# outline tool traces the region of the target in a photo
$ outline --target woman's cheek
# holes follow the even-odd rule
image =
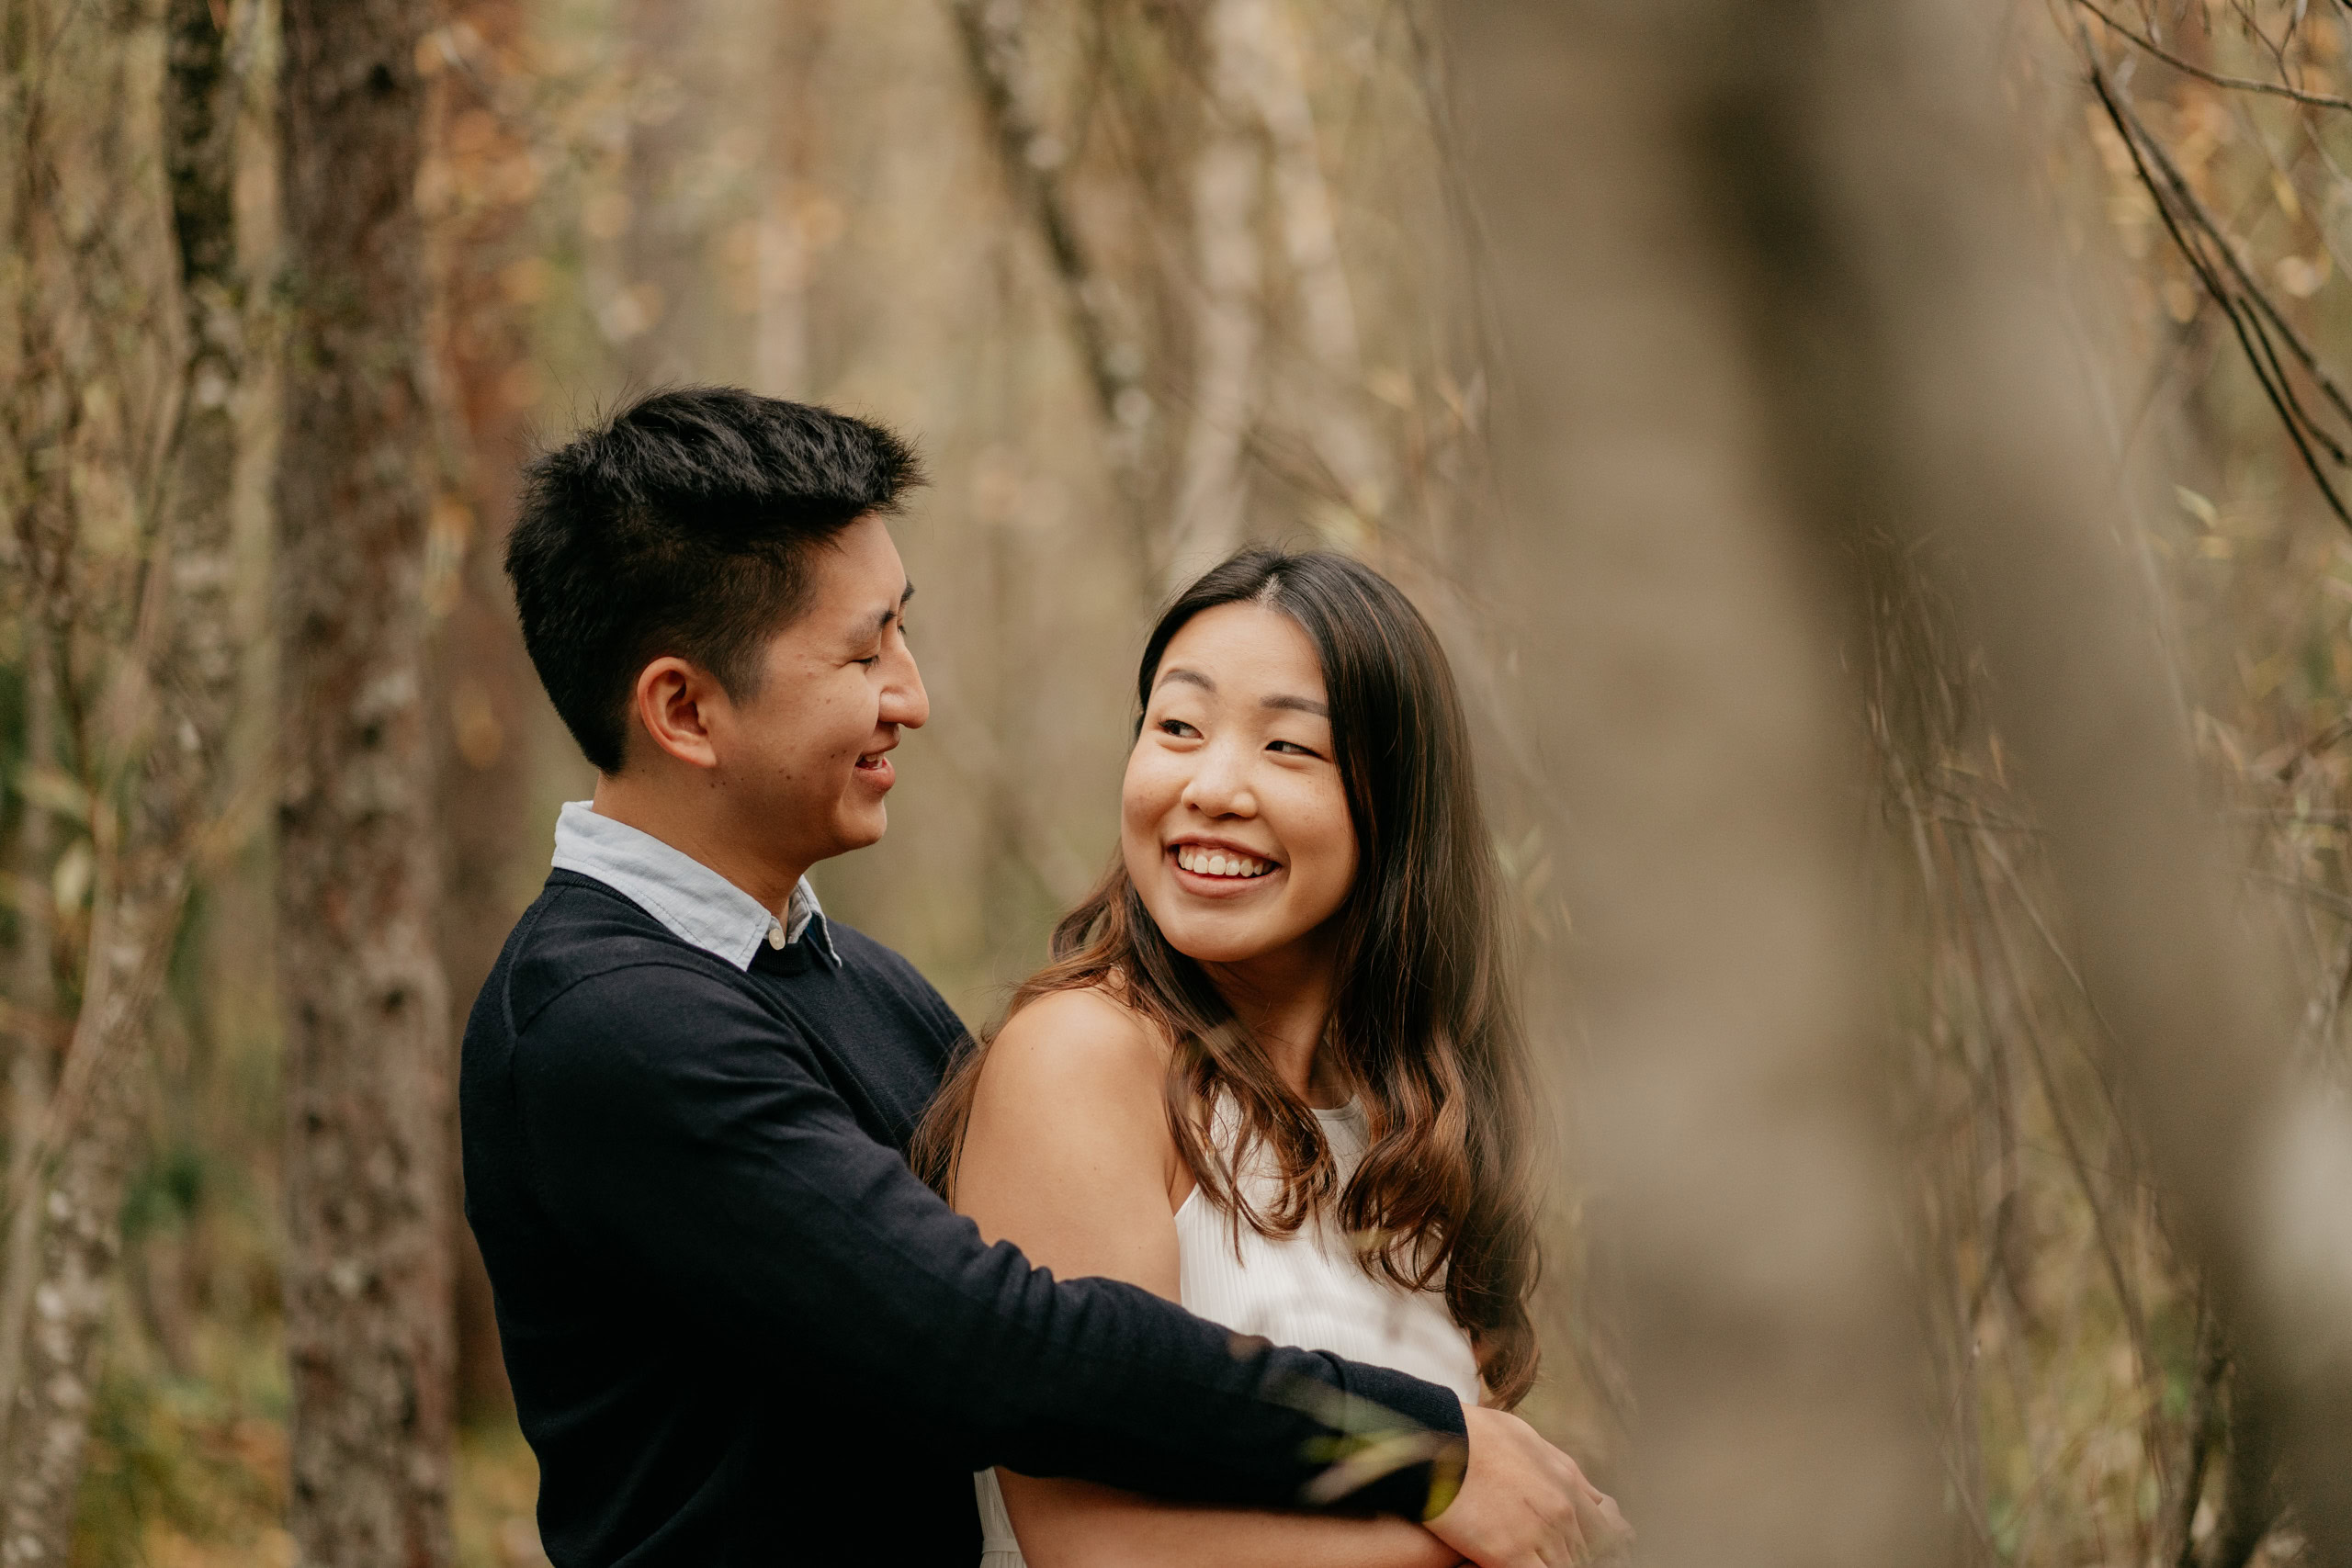
[[[1143,884],[1156,869],[1159,857],[1158,829],[1159,816],[1136,767],[1131,767],[1122,789],[1121,847],[1131,880]]]
[[[1343,795],[1319,789],[1307,807],[1303,822],[1313,823],[1309,851],[1314,867],[1309,896],[1319,918],[1327,918],[1340,906],[1352,884],[1355,872],[1355,846],[1353,831]]]
[[[1153,832],[1182,789],[1182,782],[1165,758],[1140,750],[1132,758],[1123,783],[1122,800],[1123,819],[1133,831]]]

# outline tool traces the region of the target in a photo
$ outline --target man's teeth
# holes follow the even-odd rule
[[[1263,874],[1273,869],[1272,863],[1232,852],[1216,851],[1189,845],[1178,847],[1176,859],[1182,868],[1200,874],[1252,877]]]

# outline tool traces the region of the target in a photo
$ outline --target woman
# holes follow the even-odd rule
[[[1056,930],[1053,964],[1019,990],[1005,1021],[951,1076],[917,1141],[916,1159],[964,1213],[1057,1274],[1121,1277],[1242,1331],[1394,1367],[1453,1388],[1466,1403],[1515,1404],[1532,1382],[1537,1356],[1526,1305],[1536,1266],[1518,1108],[1528,1099],[1488,854],[1456,691],[1434,636],[1393,584],[1342,556],[1248,551],[1214,569],[1171,605],[1148,639],[1137,682],[1143,714],[1123,785],[1120,855],[1100,887]],[[986,1472],[978,1478],[989,1568],[1089,1563],[1452,1564],[1454,1556],[1418,1524],[1186,1509],[1084,1483]]]

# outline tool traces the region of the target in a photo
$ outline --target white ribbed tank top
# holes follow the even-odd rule
[[[1439,1292],[1407,1292],[1367,1273],[1329,1214],[1320,1214],[1289,1236],[1269,1237],[1244,1224],[1238,1227],[1195,1187],[1174,1216],[1179,1241],[1181,1303],[1188,1311],[1243,1333],[1402,1371],[1451,1389],[1467,1404],[1477,1403],[1481,1393],[1475,1353],[1464,1332],[1452,1321]],[[981,1568],[1025,1568],[994,1472],[981,1471],[975,1477],[984,1536]],[[1340,1188],[1352,1174],[1367,1147],[1366,1122],[1359,1104],[1315,1111],[1339,1168]],[[1252,1202],[1267,1204],[1279,1193],[1279,1179],[1267,1168],[1241,1177]]]

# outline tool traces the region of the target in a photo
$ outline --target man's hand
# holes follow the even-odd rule
[[[1589,1484],[1574,1461],[1541,1438],[1524,1422],[1505,1412],[1481,1407],[1464,1408],[1469,1456],[1462,1484],[1453,1503],[1426,1526],[1437,1537],[1479,1568],[1566,1568],[1585,1557],[1589,1537],[1623,1529],[1623,1522],[1613,1503]],[[1607,1548],[1613,1540],[1590,1540],[1593,1548]]]

